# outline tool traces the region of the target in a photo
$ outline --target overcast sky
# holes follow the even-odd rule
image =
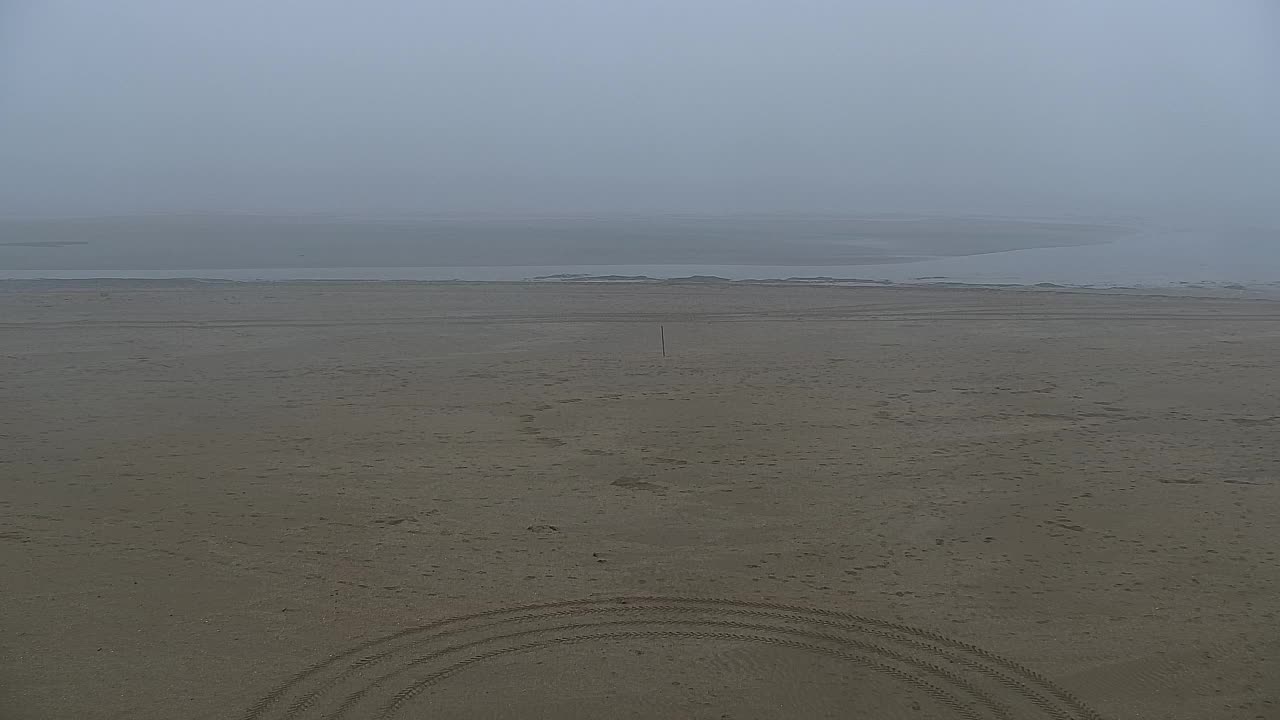
[[[470,0],[0,0],[0,214],[230,210],[957,210],[1012,213],[1157,214],[1176,211],[1267,218],[1280,211],[1280,4],[1266,0]]]

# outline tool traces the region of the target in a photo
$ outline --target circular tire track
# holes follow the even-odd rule
[[[241,720],[339,720],[345,718],[394,718],[415,699],[454,675],[487,660],[585,643],[621,644],[647,640],[744,642],[802,651],[843,661],[894,680],[903,691],[928,699],[969,720],[1101,720],[1100,716],[1072,695],[1033,670],[971,644],[911,626],[848,613],[763,602],[677,597],[621,597],[517,606],[443,620],[368,641],[304,669],[250,707]]]

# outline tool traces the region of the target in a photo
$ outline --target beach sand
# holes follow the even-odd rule
[[[333,283],[251,284],[88,282],[0,288],[0,716],[7,718],[634,718],[1091,718],[1248,719],[1280,717],[1280,458],[1277,454],[1280,305],[1265,301],[981,290],[664,284],[590,285]],[[538,603],[560,603],[433,626],[434,620]]]

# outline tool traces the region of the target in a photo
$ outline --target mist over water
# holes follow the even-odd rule
[[[1021,0],[755,3],[736,0],[618,2],[457,0],[355,4],[339,0],[195,3],[148,0],[18,2],[0,4],[0,225],[0,277],[188,274],[334,277],[440,272],[408,268],[721,267],[725,277],[750,273],[725,268],[878,268],[879,276],[937,275],[1062,282],[1275,278],[1280,164],[1280,12],[1270,0],[1156,0],[1047,2]]]
[[[1039,247],[1100,243],[1135,233],[1132,228],[1096,223],[890,215],[846,216],[812,214],[692,215],[441,215],[412,218],[359,218],[202,215],[0,221],[8,270],[49,271],[165,270],[180,267],[233,268],[418,266],[423,267],[666,264],[748,264],[763,265],[880,264]]]
[[[1264,229],[1221,230],[1023,219],[893,215],[861,216],[759,214],[755,215],[663,215],[487,216],[465,215],[383,219],[249,216],[174,216],[0,221],[0,278],[194,278],[244,280],[462,280],[491,281],[710,276],[736,280],[796,278],[882,282],[1147,287],[1200,283],[1273,291],[1280,287],[1280,232]]]

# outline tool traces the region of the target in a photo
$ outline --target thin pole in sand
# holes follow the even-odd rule
[[[663,358],[667,355],[665,347],[665,329],[663,325],[660,325],[660,335],[662,354]]]

